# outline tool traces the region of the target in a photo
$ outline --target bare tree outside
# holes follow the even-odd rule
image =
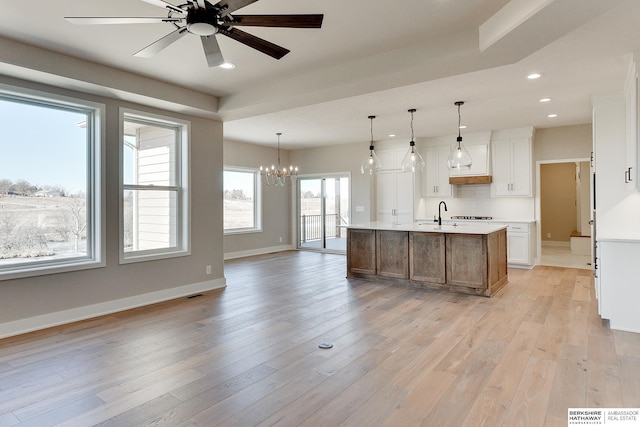
[[[63,254],[86,254],[87,220],[86,197],[82,192],[69,197],[68,192],[60,185],[35,185],[24,179],[15,181],[5,178],[0,180],[0,260],[31,259],[42,257],[52,257]]]
[[[78,251],[80,241],[86,238],[86,229],[87,225],[86,216],[86,197],[80,194],[73,197],[65,198],[60,209],[56,214],[57,222],[57,231],[65,241],[71,237],[74,251]]]

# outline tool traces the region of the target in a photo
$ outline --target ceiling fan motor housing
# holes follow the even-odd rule
[[[209,36],[215,34],[218,30],[215,24],[216,17],[214,13],[207,9],[189,9],[186,19],[188,32],[201,36]]]

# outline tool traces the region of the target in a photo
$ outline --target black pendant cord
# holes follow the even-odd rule
[[[458,136],[457,138],[458,146],[459,151],[461,148],[462,137],[461,136],[461,120],[460,107],[465,103],[462,101],[458,101],[454,104],[458,106]]]
[[[415,145],[414,137],[414,133],[413,122],[415,109],[411,109],[407,111],[409,111],[411,115],[410,125],[411,133],[411,142],[410,140],[411,151],[413,154]]]
[[[374,146],[373,135],[373,119],[375,119],[377,117],[372,115],[367,117],[370,119],[370,133],[371,137],[370,141],[370,145],[369,150],[370,148],[371,155],[373,155]]]

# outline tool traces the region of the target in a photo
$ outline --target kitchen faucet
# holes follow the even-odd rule
[[[444,205],[444,210],[447,211],[447,206],[445,202],[441,200],[438,206],[438,224],[440,227],[442,223],[441,212],[441,206]]]

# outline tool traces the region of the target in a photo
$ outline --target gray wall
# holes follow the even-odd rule
[[[0,82],[106,104],[106,267],[66,273],[10,280],[0,282],[0,336],[24,331],[11,329],[24,327],[35,329],[50,325],[37,323],[43,321],[56,322],[55,314],[63,312],[69,313],[87,306],[118,307],[123,299],[152,302],[144,295],[152,293],[165,295],[170,294],[178,287],[199,284],[204,287],[213,284],[224,284],[222,218],[222,122],[184,115],[120,101],[41,85],[0,76]],[[118,258],[118,237],[119,173],[118,169],[119,137],[118,111],[121,106],[191,121],[190,153],[191,157],[191,256],[121,265]],[[212,275],[205,275],[205,265],[212,265]]]
[[[224,254],[228,254],[258,253],[266,251],[281,249],[292,245],[291,227],[292,217],[290,208],[291,204],[293,187],[268,187],[261,184],[262,200],[262,232],[254,232],[229,234],[224,236]],[[258,168],[262,165],[269,166],[277,161],[277,148],[231,141],[224,141],[224,166],[235,167]],[[290,159],[289,151],[281,149],[281,163],[289,167]],[[278,241],[281,236],[283,241]]]
[[[351,172],[351,201],[352,223],[368,222],[374,218],[375,214],[371,209],[373,198],[373,177],[368,175],[362,175],[360,171],[361,162],[368,154],[368,142],[356,144],[347,144],[297,150],[291,150],[291,161],[301,168],[301,174],[314,174]],[[364,212],[356,212],[356,206],[364,207]]]
[[[535,129],[533,148],[534,162],[538,161],[583,158],[589,158],[593,149],[592,128],[592,124],[587,124],[550,128]]]

